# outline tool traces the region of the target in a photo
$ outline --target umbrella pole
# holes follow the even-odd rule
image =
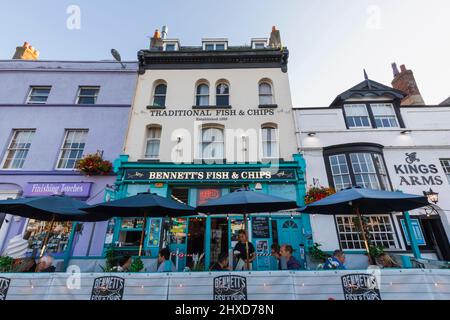
[[[249,251],[248,240],[249,242],[247,231],[248,227],[247,226],[247,215],[248,214],[244,213],[244,229],[246,236],[246,266],[247,270],[250,270],[249,255]]]
[[[48,241],[54,225],[55,219],[55,215],[53,215],[50,225],[49,231],[44,239],[40,254],[39,258],[42,257],[46,249]]]
[[[358,207],[356,207],[356,213],[358,217],[360,228],[363,240],[368,256],[369,264],[372,265],[373,263],[372,257],[371,257],[370,253],[370,249],[368,241],[364,228],[361,214]]]
[[[141,234],[140,244],[139,249],[139,257],[143,256],[142,255],[142,250],[144,241],[146,225],[147,215],[148,214],[144,213],[144,217],[143,226]]]

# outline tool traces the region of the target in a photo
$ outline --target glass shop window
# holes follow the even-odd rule
[[[55,254],[61,254],[66,251],[72,229],[72,222],[54,222],[52,231],[50,228],[51,222],[41,221],[30,219],[27,226],[24,238],[28,239],[29,247],[26,253],[39,255],[43,243],[49,231],[50,233],[49,239],[47,245],[46,253]]]
[[[118,241],[115,246],[122,247],[139,247],[140,243],[144,219],[142,218],[122,218],[121,223]]]

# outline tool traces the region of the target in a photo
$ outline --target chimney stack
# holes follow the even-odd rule
[[[16,50],[12,59],[31,60],[38,60],[39,56],[39,51],[32,47],[28,42],[24,42],[23,46],[19,47],[16,47]]]
[[[280,49],[281,47],[281,40],[280,31],[275,28],[277,27],[273,26],[272,29],[272,31],[270,35],[269,43],[269,47],[274,48],[276,48]]]
[[[392,65],[394,76],[392,83],[393,88],[402,91],[408,95],[402,100],[401,105],[426,105],[422,97],[416,82],[414,75],[412,71],[407,69],[405,65],[400,65],[400,73],[395,62]]]
[[[159,29],[156,29],[154,33],[154,35],[151,39],[150,48],[150,50],[159,51],[161,51],[163,48],[163,41],[161,37],[161,31],[160,33]]]

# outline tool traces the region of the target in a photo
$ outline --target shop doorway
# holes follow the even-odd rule
[[[186,260],[186,266],[193,270],[204,270],[205,241],[206,219],[193,218],[189,218],[188,227],[187,247],[186,251],[187,255]],[[195,259],[192,255],[196,255],[198,257]]]
[[[450,244],[440,217],[436,215],[427,216],[421,215],[411,216],[411,221],[415,234],[415,236],[421,251],[425,253],[430,252],[435,253],[439,260],[450,261]],[[407,250],[411,250],[409,240],[406,236],[403,218],[400,215],[398,218],[399,222],[402,226],[402,231],[403,240],[405,241]]]
[[[433,216],[425,218],[421,218],[421,222],[424,230],[425,237],[429,242],[430,245],[435,252],[439,260],[450,261],[450,248],[449,241],[445,232],[445,230],[441,220],[439,216]]]
[[[302,243],[301,223],[301,219],[294,219],[288,218],[290,219],[282,219],[278,220],[278,234],[279,242],[280,246],[284,244],[288,244],[292,246],[295,251],[294,251],[293,255],[296,259],[300,261],[301,256],[300,255],[300,247]]]
[[[229,246],[228,241],[229,237],[228,222],[227,218],[211,218],[211,231],[210,254],[210,264],[217,262],[218,258],[221,253],[228,253]]]

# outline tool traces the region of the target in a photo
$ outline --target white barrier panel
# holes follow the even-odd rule
[[[72,273],[36,274],[31,273],[17,274],[0,274],[0,300],[168,300],[322,300],[450,300],[450,270],[442,269],[413,269],[391,270],[366,270],[330,271],[309,271],[289,272],[285,271],[259,272],[227,272],[163,273]]]

